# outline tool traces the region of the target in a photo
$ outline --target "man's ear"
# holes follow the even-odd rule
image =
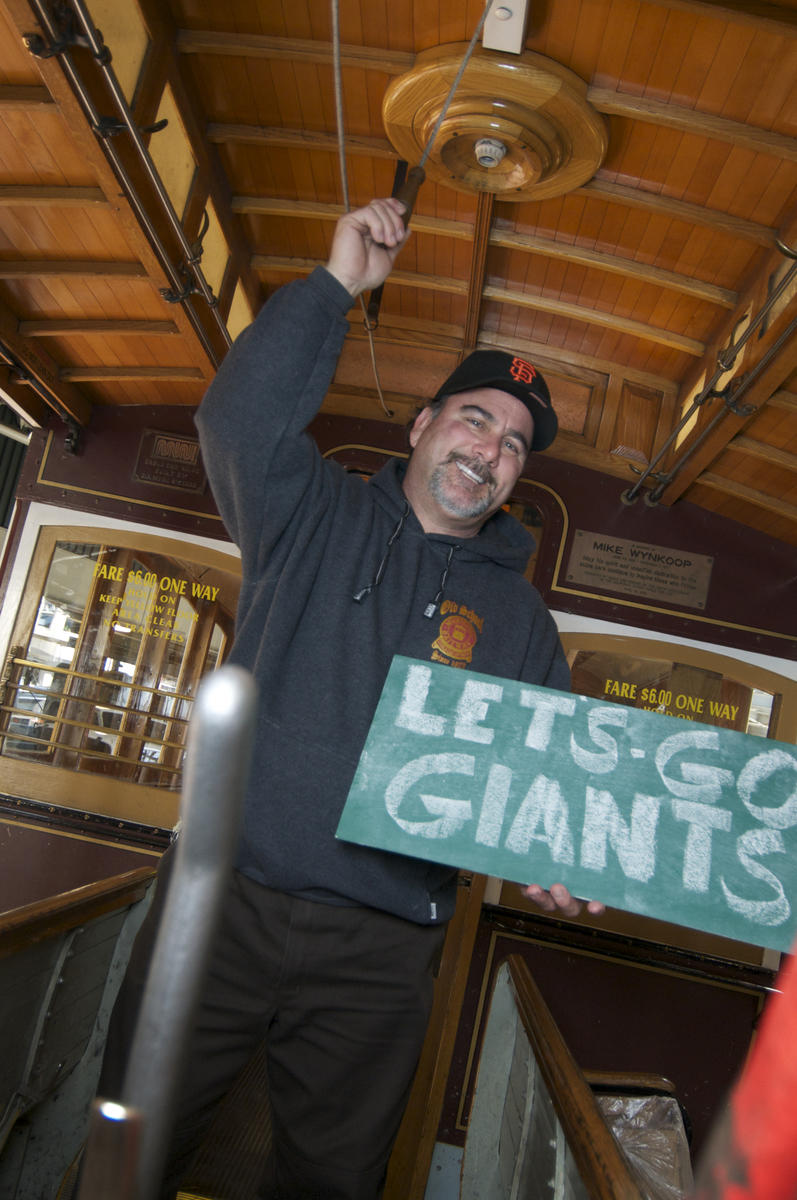
[[[433,412],[431,406],[425,406],[417,417],[408,435],[408,439],[411,447],[415,448],[421,435],[425,429],[433,419]]]

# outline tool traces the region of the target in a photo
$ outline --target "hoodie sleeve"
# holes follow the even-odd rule
[[[304,504],[323,489],[323,463],[313,440],[304,431],[319,409],[331,381],[349,324],[344,315],[353,304],[349,292],[324,268],[317,268],[307,280],[294,282],[276,292],[226,356],[196,415],[204,460],[213,494],[228,532],[240,548],[245,574],[259,570],[277,539]]]

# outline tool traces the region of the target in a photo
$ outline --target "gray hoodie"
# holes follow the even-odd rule
[[[242,554],[242,581],[231,660],[253,671],[260,693],[259,727],[237,867],[252,880],[299,896],[334,904],[365,904],[423,924],[447,919],[454,910],[455,880],[451,868],[337,841],[334,833],[394,653],[568,690],[569,674],[554,623],[537,592],[522,576],[534,542],[517,520],[499,511],[473,539],[426,535],[405,500],[401,484],[406,464],[395,458],[368,483],[323,459],[305,429],[323,401],[348,329],[349,293],[321,267],[308,278],[277,291],[226,358],[197,415],[205,463],[219,511]],[[449,565],[444,592],[432,617],[425,615]],[[372,585],[393,538],[379,585]]]

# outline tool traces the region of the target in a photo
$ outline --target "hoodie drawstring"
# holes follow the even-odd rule
[[[386,551],[377,569],[371,584],[354,594],[353,601],[361,605],[367,597],[382,581],[393,543],[401,536],[407,518],[411,510],[410,503],[405,501],[405,508],[387,543]],[[461,548],[458,543],[450,547],[440,581],[439,589],[434,598],[427,606],[423,615],[427,618],[433,618],[443,599],[444,591],[454,554]]]
[[[386,552],[378,567],[371,584],[354,595],[353,600],[360,605],[375,587],[381,583],[390,554],[393,543],[401,534],[407,518],[411,510],[409,502],[405,501],[405,508],[394,530],[387,543]]]
[[[454,554],[461,547],[457,544],[451,546],[449,551],[444,569],[441,577],[439,589],[433,601],[429,603],[424,611],[424,617],[431,619],[436,613],[443,598],[445,586]]]

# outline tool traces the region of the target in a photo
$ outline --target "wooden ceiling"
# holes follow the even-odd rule
[[[592,178],[563,196],[516,201],[427,181],[420,193],[411,238],[385,288],[375,343],[390,419],[401,422],[473,346],[501,346],[527,356],[544,368],[564,429],[547,454],[634,481],[677,425],[686,404],[715,373],[717,355],[749,312],[754,319],[789,264],[774,243],[797,244],[797,12],[791,0],[533,0],[525,47],[574,72],[607,129],[608,151]],[[47,48],[84,0],[0,0],[0,337],[8,367],[0,367],[0,387],[9,402],[35,426],[54,408],[84,426],[95,404],[197,404],[227,346],[222,323],[235,335],[276,287],[324,262],[344,199],[337,160],[329,0],[163,0],[89,0],[87,7],[113,53],[113,66],[141,130],[168,116],[167,129],[141,135],[169,191],[191,251],[209,214],[202,266],[217,298],[221,324],[202,297],[169,304],[161,293],[179,291],[186,255],[128,133],[96,118],[119,118],[106,76],[84,45],[44,58],[28,51],[31,34]],[[738,416],[710,399],[655,471],[677,470],[662,492],[665,505],[683,498],[797,545],[797,338],[788,332],[797,315],[796,286],[764,329],[751,335],[733,370],[754,380],[739,401],[753,410]],[[418,52],[469,40],[482,12],[482,0],[339,0],[350,205],[391,192],[398,159],[382,124],[382,100],[390,79],[411,70]],[[382,419],[365,332],[357,314],[324,410]],[[677,462],[710,422],[713,427],[685,462]]]

